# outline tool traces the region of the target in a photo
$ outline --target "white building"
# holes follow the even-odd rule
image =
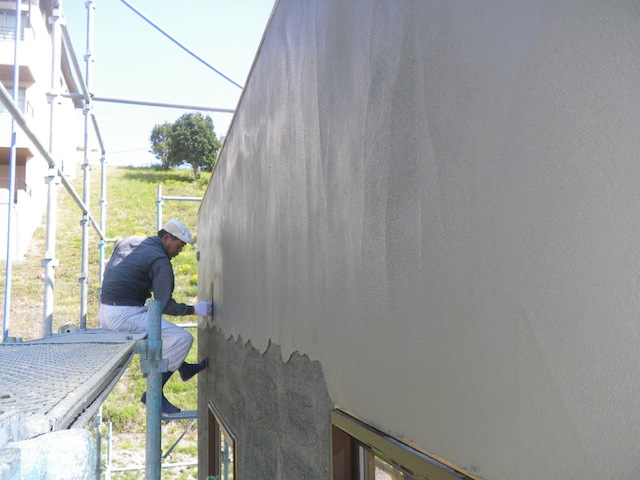
[[[79,92],[70,71],[66,52],[61,47],[60,38],[56,39],[58,47],[54,50],[50,20],[54,12],[54,2],[50,0],[22,0],[20,7],[22,13],[20,30],[18,34],[19,94],[18,105],[30,128],[37,136],[54,154],[54,158],[65,172],[72,175],[75,167],[74,152],[78,143],[75,127],[77,122],[74,110],[82,106],[82,102],[61,95]],[[46,177],[49,169],[48,164],[16,124],[16,180],[14,244],[14,255],[19,258],[25,253],[35,229],[41,224],[46,205]],[[11,115],[0,104],[0,258],[6,258],[7,223],[9,192],[8,188],[11,139]],[[11,93],[13,89],[16,2],[0,0],[0,82]],[[51,98],[56,102],[54,126],[51,127]],[[52,55],[55,50],[60,68],[52,68]]]

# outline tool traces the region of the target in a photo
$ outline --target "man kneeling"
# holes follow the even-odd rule
[[[204,316],[212,314],[212,302],[200,301],[194,306],[176,302],[172,297],[174,288],[174,275],[171,259],[178,255],[187,243],[194,244],[193,238],[187,228],[178,220],[169,220],[156,236],[148,237],[130,236],[118,242],[104,272],[98,317],[101,328],[134,333],[146,333],[148,329],[148,312],[145,304],[152,291],[155,300],[161,303],[163,314],[174,316],[198,315]],[[163,358],[168,360],[168,371],[162,374],[162,388],[177,369],[183,382],[188,380],[207,367],[208,357],[196,364],[191,364],[184,361],[193,343],[193,336],[188,331],[162,318],[161,323],[161,330]],[[177,413],[181,410],[169,402],[162,393],[162,413]],[[146,391],[141,398],[142,403],[146,403]]]

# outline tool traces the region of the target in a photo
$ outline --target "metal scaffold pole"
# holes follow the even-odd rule
[[[160,231],[162,227],[162,216],[163,206],[162,185],[158,183],[157,188],[157,198],[156,202],[157,210],[157,226],[156,231]]]
[[[15,181],[16,157],[16,138],[15,119],[12,118],[11,125],[11,140],[8,188],[9,187],[7,227],[5,282],[5,292],[3,332],[2,342],[8,341],[9,335],[12,280],[13,254],[12,252],[14,223],[15,203],[14,199],[16,194]],[[20,2],[16,2],[15,28],[14,45],[14,65],[19,65],[19,44],[21,25],[21,6]],[[12,94],[14,102],[18,102],[19,94],[19,68],[14,68],[13,75],[13,85]]]
[[[101,189],[100,210],[100,227],[101,231],[106,233],[106,210],[107,206],[106,191],[106,172],[107,164],[104,152],[101,156]],[[107,241],[105,238],[101,238],[99,245],[99,295],[101,292],[102,287],[101,287],[104,274],[106,260],[106,249]]]
[[[48,337],[52,335],[54,298],[55,267],[59,264],[56,258],[57,197],[59,181],[58,170],[54,163],[50,169],[47,179],[48,189],[47,201],[46,248],[45,257],[41,263],[44,269],[43,330],[43,336]],[[55,150],[55,134],[54,129],[59,92],[60,67],[62,46],[60,26],[60,12],[59,7],[54,7],[50,19],[52,35],[51,89],[49,93],[50,103],[50,120],[49,151],[52,157]]]
[[[88,215],[84,214],[82,218],[82,243],[81,274],[79,281],[81,286],[80,299],[80,329],[86,329],[87,315],[88,271],[88,261],[89,229],[90,223]],[[84,135],[83,184],[83,202],[89,209],[90,201],[90,174],[91,168],[89,158],[89,136],[92,107],[91,97],[85,98],[84,111]],[[86,1],[87,15],[87,32],[86,37],[87,49],[85,57],[86,67],[86,74],[85,81],[88,92],[91,91],[93,72],[93,30],[95,3],[93,0]]]
[[[85,137],[84,149],[85,155],[84,165],[85,171],[90,170],[86,156],[89,150],[88,141],[89,127],[91,124],[101,155],[101,198],[99,202],[100,206],[100,225],[99,229],[100,239],[99,245],[100,259],[99,281],[101,281],[104,272],[105,256],[107,241],[103,234],[106,227],[106,153],[101,133],[93,109],[94,96],[90,91],[88,84],[84,80],[81,67],[77,59],[69,33],[64,24],[62,30],[64,40],[73,66],[80,83],[81,94],[61,94],[70,98],[80,98],[84,103],[85,123],[84,127]],[[87,20],[86,35],[87,51],[85,57],[86,64],[85,68],[87,80],[92,82],[94,61],[93,52],[93,43],[94,21],[96,5],[96,0],[88,0],[85,4],[87,11]],[[94,222],[87,210],[83,208],[85,215],[83,219],[87,228]],[[88,283],[88,277],[85,273],[89,266],[84,262],[85,267],[80,279],[82,284],[84,278]],[[81,307],[81,325],[84,329],[83,320],[86,316],[84,307]],[[88,185],[85,189],[86,204],[90,201],[89,196],[89,189]],[[81,298],[81,306],[85,303]]]
[[[149,317],[148,326],[148,336],[146,352],[141,355],[141,365],[147,377],[146,415],[146,458],[145,479],[150,480],[160,479],[162,453],[161,448],[161,425],[162,403],[162,372],[167,371],[167,360],[162,358],[161,319],[162,309],[160,301],[154,300],[149,303],[148,313]]]
[[[201,202],[203,198],[199,197],[193,197],[171,196],[163,196],[162,189],[162,185],[158,183],[157,188],[157,198],[156,202],[157,216],[157,228],[158,232],[162,227],[163,223],[163,208],[165,200],[176,201],[186,201]]]

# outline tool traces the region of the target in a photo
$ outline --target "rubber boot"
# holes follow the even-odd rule
[[[175,406],[168,401],[162,392],[162,413],[167,414],[171,414],[178,413],[182,410]],[[166,383],[173,374],[173,371],[162,372],[162,389]],[[142,403],[146,405],[146,391],[142,396],[140,400]]]
[[[187,381],[200,372],[206,368],[208,364],[208,357],[205,357],[202,361],[197,364],[191,364],[184,361],[178,370],[181,378],[183,381]]]

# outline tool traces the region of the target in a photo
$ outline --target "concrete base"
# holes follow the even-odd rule
[[[225,339],[218,329],[202,332],[199,340],[200,356],[209,355],[210,361],[209,367],[200,377],[199,410],[206,413],[210,402],[214,405],[237,439],[237,451],[235,455],[239,478],[258,478],[304,480],[330,479],[330,411],[334,407],[327,390],[321,364],[295,352],[285,364],[279,345],[271,344],[263,355],[249,343],[244,344],[242,339]],[[208,425],[201,420],[199,427],[199,479],[207,479],[208,451]]]
[[[7,480],[16,480],[20,479],[20,450],[11,448],[6,449],[0,449],[0,479]]]
[[[35,479],[78,480],[95,478],[95,452],[92,435],[85,429],[74,429],[54,432],[31,439],[17,442],[10,443],[7,450],[11,453],[19,450],[19,475],[8,478],[25,479]]]
[[[6,413],[0,416],[0,479],[5,480],[49,479],[62,480],[91,479],[95,477],[95,449],[92,435],[88,430],[80,429],[62,430],[44,434],[29,438],[31,432],[28,421],[23,412],[15,411]]]

